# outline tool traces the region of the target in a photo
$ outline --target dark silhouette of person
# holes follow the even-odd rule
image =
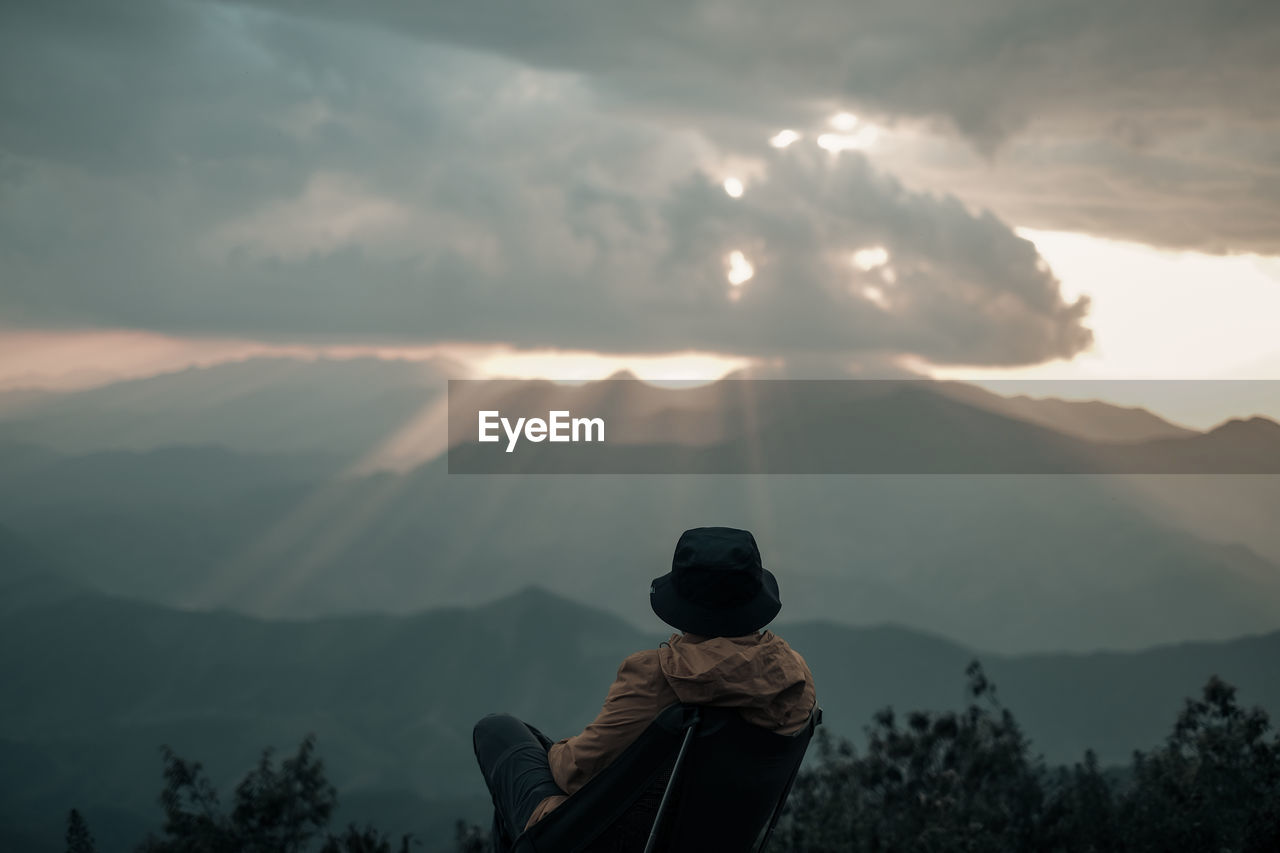
[[[649,596],[653,612],[678,631],[656,648],[637,652],[623,660],[596,719],[580,734],[554,742],[532,726],[508,714],[491,714],[478,721],[473,732],[474,751],[494,803],[493,849],[505,851],[520,833],[556,808],[572,808],[574,794],[632,744],[663,709],[677,702],[736,709],[745,721],[785,735],[803,729],[817,700],[812,675],[803,658],[778,636],[764,629],[782,609],[776,577],[763,567],[757,543],[749,531],[724,527],[703,527],[685,531],[677,542],[670,573],[653,580]]]

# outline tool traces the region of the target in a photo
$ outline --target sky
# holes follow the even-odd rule
[[[70,388],[256,354],[452,356],[481,373],[586,378],[628,367],[644,378],[697,378],[752,365],[795,376],[922,374],[964,379],[1280,379],[1280,51],[1280,6],[1273,2],[1014,0],[622,3],[426,4],[404,0],[227,3],[138,0],[125,4],[0,4],[0,388]]]

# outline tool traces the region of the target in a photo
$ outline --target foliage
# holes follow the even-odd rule
[[[779,847],[822,853],[839,850],[996,851],[1035,848],[1043,796],[1038,780],[1044,771],[1028,758],[1028,744],[1011,714],[999,706],[993,688],[976,663],[967,669],[969,705],[963,712],[910,712],[902,726],[891,708],[880,711],[868,731],[867,753],[860,757],[846,741],[835,745],[825,734],[819,744],[819,767],[798,777],[790,802],[790,817],[778,831]]]
[[[166,817],[162,837],[151,836],[138,847],[139,853],[300,853],[314,848],[324,834],[320,853],[393,853],[393,843],[372,827],[361,829],[353,825],[337,837],[324,831],[336,805],[336,789],[325,779],[322,762],[315,756],[315,739],[307,735],[295,755],[275,765],[270,748],[264,751],[259,763],[234,789],[234,805],[229,814],[222,810],[216,790],[204,774],[201,764],[184,760],[167,747],[163,747],[165,787],[159,798]],[[409,853],[412,838],[406,834],[397,849],[401,853]]]
[[[1124,827],[1127,851],[1201,850],[1273,853],[1280,849],[1280,738],[1266,739],[1270,721],[1262,709],[1240,709],[1235,702],[1235,689],[1215,677],[1205,686],[1201,700],[1188,700],[1164,746],[1150,755],[1134,754],[1135,792],[1121,803],[1121,821]]]
[[[490,834],[478,826],[459,820],[455,826],[455,836],[454,840],[456,853],[486,853],[490,850],[491,844]]]
[[[392,841],[370,826],[360,829],[353,824],[340,836],[330,836],[319,853],[393,853]],[[416,846],[411,835],[406,834],[401,837],[399,847],[394,849],[399,853],[409,853],[412,844]]]
[[[66,835],[66,847],[67,853],[95,853],[94,841],[85,821],[79,811],[73,808],[68,815]]]
[[[306,737],[295,755],[274,767],[270,748],[264,751],[257,767],[235,788],[235,804],[229,815],[222,812],[216,790],[203,773],[201,764],[180,759],[169,747],[163,747],[166,785],[159,798],[165,814],[164,838],[149,837],[139,849],[143,853],[298,853],[325,827],[336,802],[336,790],[324,779],[322,763],[314,757],[314,738]]]
[[[1075,767],[1049,773],[1031,752],[1010,712],[1000,706],[978,664],[969,666],[968,707],[960,712],[907,714],[904,726],[890,708],[876,714],[865,754],[859,755],[849,742],[820,735],[816,765],[799,775],[772,849],[803,853],[842,851],[916,851],[920,853],[984,853],[988,851],[1137,851],[1199,851],[1251,853],[1280,850],[1280,738],[1266,739],[1270,726],[1263,710],[1238,708],[1233,687],[1211,678],[1200,700],[1189,700],[1164,746],[1147,755],[1136,753],[1132,780],[1120,786],[1107,777],[1090,751]]]
[[[1087,853],[1181,851],[1215,853],[1274,853],[1280,849],[1280,742],[1263,710],[1239,708],[1234,688],[1215,677],[1207,682],[1200,698],[1187,701],[1164,745],[1148,753],[1135,752],[1132,771],[1124,781],[1101,769],[1092,751],[1073,767],[1047,771],[976,661],[967,668],[966,706],[961,711],[896,713],[889,707],[873,716],[864,753],[819,729],[815,764],[799,773],[770,850],[792,853],[1002,853],[1020,851]],[[416,842],[406,834],[397,845],[372,827],[350,826],[338,836],[325,832],[337,799],[308,735],[295,755],[275,765],[269,750],[234,790],[234,806],[227,813],[199,763],[185,761],[166,747],[162,805],[165,816],[162,837],[150,836],[138,853],[404,853]],[[453,841],[457,853],[480,853],[488,848],[488,835],[481,828],[459,820]],[[93,853],[93,840],[81,815],[73,809],[68,818],[67,853]]]
[[[1079,851],[1090,853],[1108,853],[1121,850],[1116,797],[1111,783],[1099,768],[1096,756],[1092,751],[1087,751],[1083,761],[1070,768],[1060,768],[1048,784],[1046,807],[1041,818],[1043,833],[1041,841],[1046,850]]]

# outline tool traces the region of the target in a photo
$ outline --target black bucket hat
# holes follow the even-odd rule
[[[748,635],[761,629],[776,617],[781,608],[778,584],[772,573],[763,568],[757,544],[749,531],[723,527],[703,527],[686,530],[677,543],[670,573],[653,580],[650,591],[651,608],[664,622],[680,630],[708,637]]]

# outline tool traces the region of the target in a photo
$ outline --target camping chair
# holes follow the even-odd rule
[[[769,840],[816,727],[821,723],[821,708],[815,708],[805,728],[793,735],[780,735],[743,721],[734,710],[675,704],[665,709],[631,746],[562,805],[520,835],[512,846],[515,853],[761,853]]]

